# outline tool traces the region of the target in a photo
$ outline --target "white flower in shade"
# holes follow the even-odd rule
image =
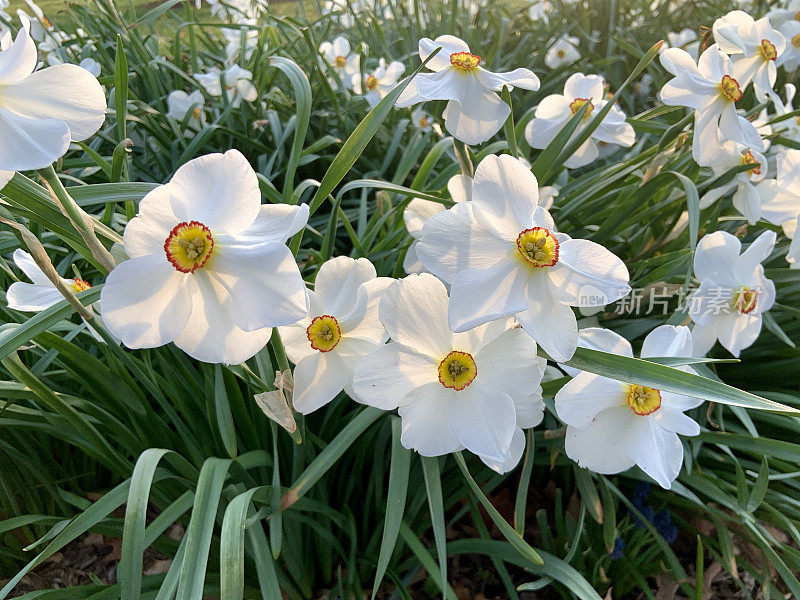
[[[88,71],[96,77],[99,77],[101,73],[101,64],[91,57],[88,57],[83,59],[79,62],[78,66]]]
[[[528,12],[529,18],[533,21],[540,21],[547,25],[549,22],[548,12],[553,8],[550,0],[528,0],[530,5]]]
[[[335,72],[336,72],[345,88],[352,89],[354,76],[360,78],[360,56],[356,53],[351,53],[351,46],[349,41],[344,36],[339,36],[332,42],[324,42],[320,45],[319,50],[328,66]]]
[[[14,263],[33,283],[17,282],[11,284],[6,293],[7,306],[11,309],[28,312],[37,312],[42,311],[62,301],[64,297],[40,268],[29,253],[18,248],[13,254]],[[92,287],[88,282],[77,278],[71,279],[62,278],[62,282],[76,294]]]
[[[786,257],[786,260],[789,264],[791,269],[800,269],[800,235],[798,235],[798,228],[800,228],[800,214],[797,218],[784,224],[784,232],[791,241]]]
[[[402,445],[425,456],[439,456],[466,448],[497,470],[509,471],[520,458],[524,444],[521,428],[532,427],[541,421],[543,414],[540,383],[546,362],[537,356],[536,343],[519,328],[507,329],[508,320],[494,321],[462,333],[453,333],[448,326],[447,312],[448,298],[444,284],[428,273],[409,276],[392,284],[385,292],[379,307],[379,316],[392,341],[365,356],[356,366],[353,385],[356,399],[363,403],[385,410],[397,409],[402,420]]]
[[[776,62],[777,66],[783,66],[789,72],[796,71],[800,63],[800,21],[793,19],[782,24],[777,27],[778,31],[783,35],[786,45],[784,52],[779,56]]]
[[[109,275],[101,295],[102,314],[109,330],[131,348],[150,348],[173,342],[191,356],[205,362],[239,363],[251,357],[267,343],[273,326],[287,325],[303,318],[308,310],[305,286],[286,240],[305,226],[309,207],[278,204],[261,205],[257,175],[241,153],[231,149],[224,154],[211,154],[187,162],[178,169],[170,181],[148,193],[139,204],[139,215],[128,223],[124,233],[124,250],[131,259],[119,264]]]
[[[442,48],[426,65],[434,73],[419,73],[409,82],[396,103],[397,107],[405,107],[431,100],[448,100],[443,114],[447,131],[456,138],[468,145],[480,144],[488,140],[500,130],[510,113],[510,108],[497,94],[504,86],[521,88],[534,91],[539,89],[539,80],[532,71],[522,68],[503,73],[490,72],[480,67],[481,57],[471,53],[467,44],[459,38],[449,35],[445,35],[432,40],[424,38],[419,41],[419,56],[424,62],[438,47]]]
[[[771,308],[775,300],[775,288],[773,282],[765,277],[762,262],[772,253],[777,235],[771,231],[765,231],[740,255],[741,243],[735,236],[723,231],[717,231],[703,237],[698,244],[694,261],[695,275],[701,284],[692,296],[689,314],[695,324],[693,334],[696,355],[701,356],[709,351],[717,340],[736,357],[755,342],[762,328],[762,314]]]
[[[777,179],[764,181],[757,187],[762,200],[762,216],[773,224],[781,226],[786,236],[792,240],[786,258],[792,269],[800,268],[800,238],[797,234],[798,220],[800,216],[800,150],[789,149],[779,155],[777,159]]]
[[[398,80],[405,70],[403,63],[397,61],[393,61],[387,65],[385,59],[381,58],[378,66],[372,73],[365,76],[362,83],[361,74],[353,76],[351,86],[354,92],[358,94],[363,94],[369,105],[373,107],[390,92],[397,86]]]
[[[640,97],[646,98],[650,95],[652,91],[653,77],[648,73],[644,73],[641,78],[634,86],[634,90]]]
[[[734,190],[732,201],[735,208],[753,225],[761,218],[761,199],[756,185],[764,179],[767,169],[766,159],[760,152],[754,151],[740,144],[729,141],[722,144],[719,151],[711,165],[715,175],[718,177],[739,166],[754,165],[749,169],[739,172],[727,183],[706,192],[700,200],[700,209],[707,208],[720,198]]]
[[[388,337],[378,317],[378,304],[383,292],[394,280],[384,277],[377,277],[374,266],[365,258],[336,257],[321,265],[316,278],[314,291],[308,291],[309,312],[303,320],[279,329],[289,359],[295,364],[293,401],[294,409],[306,415],[330,402],[343,390],[353,397],[352,384],[355,365],[362,357],[385,343]]]
[[[417,255],[416,247],[424,225],[427,220],[436,213],[446,210],[445,206],[441,203],[418,198],[413,198],[404,210],[403,217],[408,234],[413,238],[405,256],[403,266],[406,273],[420,273],[426,271]],[[447,188],[454,203],[464,202],[471,199],[472,191],[472,179],[464,175],[455,175],[448,180]]]
[[[783,24],[790,21],[800,21],[800,0],[789,0],[786,2],[781,2],[774,6],[767,12],[767,16],[774,27],[779,27]]]
[[[461,332],[494,319],[514,316],[521,325],[554,360],[568,361],[577,345],[577,325],[572,306],[610,304],[630,292],[628,270],[620,259],[598,244],[556,232],[553,219],[539,204],[537,179],[521,162],[507,155],[489,155],[477,166],[471,200],[434,215],[425,223],[416,251],[425,268],[451,285],[449,324],[454,331]]]
[[[720,138],[737,142],[757,151],[763,151],[763,143],[757,130],[748,120],[737,113],[735,104],[742,98],[744,87],[735,78],[733,65],[729,57],[714,44],[701,54],[697,65],[686,51],[671,47],[661,54],[662,65],[674,76],[661,90],[660,98],[664,104],[675,106],[685,106],[695,110],[695,127],[693,143],[693,156],[698,163],[704,166],[711,162],[718,151]]]
[[[556,394],[555,405],[558,416],[566,425],[565,453],[580,466],[601,474],[619,473],[637,465],[663,488],[669,489],[679,473],[683,460],[683,446],[678,435],[695,436],[701,432],[697,423],[683,412],[701,405],[702,400],[639,385],[618,381],[587,372],[579,372]],[[653,330],[644,340],[640,357],[691,357],[693,353],[692,332],[685,326],[662,325]],[[616,333],[599,328],[582,329],[580,345],[633,358],[631,344]],[[683,371],[692,372],[689,366],[677,367]]]
[[[569,65],[579,60],[581,56],[578,46],[579,42],[578,38],[573,36],[563,35],[552,44],[548,49],[544,59],[545,65],[551,69],[556,69],[565,65]]]
[[[259,38],[259,29],[248,26],[257,26],[257,19],[240,19],[238,24],[241,26],[234,28],[223,28],[222,32],[226,39],[226,57],[228,62],[235,62],[244,48],[244,59],[249,60],[257,47]]]
[[[258,93],[252,82],[252,72],[237,65],[233,65],[222,71],[217,67],[212,67],[205,73],[195,74],[195,77],[209,95],[218,97],[223,95],[223,89],[228,102],[234,107],[238,107],[242,101],[253,102],[258,98]]]
[[[777,97],[773,90],[777,76],[777,67],[776,63],[786,48],[786,40],[780,32],[772,28],[767,17],[755,21],[751,16],[741,10],[735,10],[716,20],[713,25],[714,38],[719,49],[728,54],[733,62],[734,76],[743,90],[752,80],[758,100],[764,102],[769,94],[773,99]]]
[[[0,52],[0,139],[4,140],[0,148],[0,169],[8,171],[21,171],[46,167],[59,158],[68,150],[70,142],[83,140],[93,135],[104,124],[106,101],[102,87],[92,74],[76,65],[63,64],[35,71],[37,60],[36,47],[27,30],[21,29],[14,42]]]
[[[175,90],[169,94],[167,98],[168,110],[167,115],[181,122],[183,122],[191,111],[191,116],[188,121],[188,126],[193,129],[197,130],[201,129],[206,120],[206,116],[204,110],[204,97],[200,91],[196,90],[189,94],[181,90]]]
[[[773,132],[773,128],[770,122],[770,118],[766,107],[760,111],[760,112],[751,122],[758,132],[762,139],[764,151],[768,150],[771,145],[771,142],[768,136],[772,136]],[[745,111],[740,111],[741,115]]]
[[[796,142],[800,142],[800,116],[793,116],[775,124],[774,129],[778,131],[782,137],[787,138]],[[785,84],[786,103],[776,103],[775,107],[779,117],[795,110],[793,103],[796,93],[796,87],[792,84]]]
[[[667,33],[667,43],[661,48],[661,53],[668,47],[684,49],[696,63],[699,57],[699,51],[700,45],[697,33],[692,29],[686,28],[678,32],[671,32]]]
[[[527,141],[532,148],[543,149],[548,146],[567,123],[583,106],[588,104],[581,123],[575,131],[572,138],[579,136],[598,111],[602,110],[608,102],[604,98],[604,83],[602,78],[597,75],[585,75],[577,72],[568,78],[565,84],[563,94],[554,94],[546,97],[538,104],[533,119],[526,125],[525,136]],[[615,151],[618,146],[630,147],[635,141],[635,133],[631,125],[627,123],[625,114],[614,106],[587,140],[563,163],[566,168],[577,168],[591,163],[600,156],[599,143],[613,145]]]
[[[428,132],[433,128],[435,123],[433,117],[419,106],[413,110],[411,114],[411,118],[413,125],[423,132]]]

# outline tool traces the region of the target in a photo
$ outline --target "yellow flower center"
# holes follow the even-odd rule
[[[759,292],[750,288],[747,286],[743,286],[735,291],[731,303],[731,307],[741,314],[747,314],[753,311],[757,305]]]
[[[795,20],[800,21],[800,11],[798,11],[795,15]]]
[[[335,317],[328,315],[322,315],[313,319],[306,331],[308,340],[310,341],[312,348],[321,352],[328,352],[334,349],[343,337],[338,322]]]
[[[83,280],[78,278],[74,278],[72,284],[71,282],[70,287],[74,293],[78,293],[89,289],[92,287],[89,283]]]
[[[478,68],[478,66],[481,61],[481,57],[467,52],[458,52],[450,55],[450,61],[453,66],[464,71],[470,71]]]
[[[588,104],[588,108],[584,114],[584,118],[589,116],[592,112],[594,108],[593,103],[589,99],[585,98],[575,98],[569,105],[572,115],[577,114],[580,109],[585,105]]]
[[[639,385],[632,384],[628,386],[627,403],[631,410],[637,415],[644,416],[654,413],[661,407],[661,396],[659,390]]]
[[[566,55],[566,51],[562,49],[558,49],[560,50],[557,50],[556,54],[558,58],[563,59]]]
[[[548,229],[540,227],[532,227],[534,228],[524,230],[520,233],[516,241],[517,248],[519,253],[526,263],[536,268],[553,266],[558,262],[559,252],[559,243]]]
[[[347,61],[346,57],[342,56],[337,56],[335,59],[335,66],[338,68],[342,68],[346,66]]]
[[[214,247],[214,241],[210,230],[203,224],[197,221],[179,223],[170,233],[164,244],[164,248],[168,261],[179,271],[185,273],[191,273],[204,266],[211,255]]]
[[[197,120],[200,120],[202,112],[200,107],[195,107],[193,110],[193,118]]]
[[[430,121],[427,117],[423,117],[419,119],[419,126],[422,128],[426,128],[430,125]]]
[[[773,61],[777,60],[777,51],[775,45],[766,39],[762,39],[760,45],[760,51],[763,56],[766,60]]]
[[[720,91],[722,95],[732,102],[736,102],[742,99],[743,93],[740,88],[737,80],[728,75],[724,75],[720,84]]]
[[[440,383],[445,387],[461,391],[471,384],[477,374],[477,367],[473,358],[469,353],[458,351],[452,351],[441,361],[438,367],[438,375]]]
[[[378,85],[378,79],[374,76],[371,75],[367,77],[365,81],[365,85],[366,89],[371,91],[377,89]]]
[[[796,47],[800,47],[800,34],[797,34],[791,38],[791,43]]]
[[[755,165],[749,169],[755,174],[760,175],[761,173],[760,163],[757,161],[749,149],[742,157],[742,165]]]

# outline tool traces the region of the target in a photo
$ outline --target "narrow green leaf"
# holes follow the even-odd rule
[[[235,458],[237,455],[237,438],[224,378],[221,365],[217,364],[214,367],[214,402],[217,425],[224,446],[227,453],[230,458]]]
[[[441,588],[445,597],[444,592],[447,588],[446,534],[440,469],[438,457],[430,457],[420,456],[422,465],[434,537],[442,580]]]
[[[752,489],[746,508],[747,512],[751,513],[758,509],[763,501],[767,491],[769,483],[769,467],[767,458],[765,455],[762,459],[756,481]]]

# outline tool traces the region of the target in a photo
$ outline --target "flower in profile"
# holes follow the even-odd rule
[[[417,256],[416,247],[425,222],[433,215],[446,209],[442,203],[418,198],[413,198],[403,212],[404,223],[409,234],[412,238],[412,242],[407,251],[404,260],[403,267],[408,274],[425,272],[425,269]],[[454,203],[464,202],[471,199],[472,191],[472,178],[460,174],[451,177],[447,184],[447,188]]]
[[[741,243],[735,236],[723,231],[717,231],[703,237],[698,244],[694,260],[695,275],[701,284],[691,299],[689,315],[695,324],[693,331],[695,355],[704,356],[717,341],[736,357],[755,342],[762,328],[762,314],[771,308],[775,300],[775,287],[772,281],[766,278],[761,264],[772,253],[776,240],[776,233],[766,230],[740,255]]]
[[[468,145],[480,144],[488,140],[500,130],[510,113],[510,108],[497,94],[504,86],[521,88],[534,91],[539,89],[539,79],[532,71],[522,68],[503,73],[491,72],[480,66],[481,56],[472,53],[467,44],[459,38],[449,35],[445,35],[432,40],[424,38],[419,41],[419,56],[424,62],[438,47],[442,48],[426,65],[433,73],[419,73],[409,82],[396,103],[397,107],[407,107],[430,100],[448,100],[443,114],[447,131],[456,138]]]
[[[130,259],[119,264],[109,275],[101,294],[102,315],[110,331],[131,348],[152,348],[172,342],[197,360],[233,364],[249,359],[268,342],[273,326],[287,325],[303,318],[307,313],[306,289],[296,263],[285,241],[304,227],[308,217],[307,205],[261,204],[257,175],[242,154],[234,149],[222,154],[211,154],[194,159],[181,166],[167,184],[155,188],[140,201],[139,213],[124,229],[124,248]]]
[[[784,52],[779,56],[776,62],[777,66],[783,66],[787,72],[795,72],[800,64],[800,21],[793,19],[777,26],[778,31],[783,35],[786,45]]]
[[[293,402],[295,410],[307,415],[330,402],[343,390],[352,396],[353,370],[360,359],[386,342],[388,337],[378,317],[378,305],[382,294],[393,280],[385,277],[377,277],[374,266],[365,258],[354,259],[341,256],[327,261],[320,268],[315,281],[315,289],[307,292],[309,309],[305,318],[296,323],[278,328],[289,359],[295,364]]]
[[[227,61],[232,63],[236,61],[244,48],[244,59],[249,61],[258,45],[259,35],[259,31],[256,19],[240,19],[236,28],[222,28],[222,32],[226,40],[226,44],[225,48]]]
[[[549,22],[548,12],[553,8],[550,0],[528,0],[529,4],[530,4],[528,12],[529,18],[533,21],[540,21],[547,25]]]
[[[32,283],[20,282],[15,282],[10,285],[6,293],[7,306],[14,310],[29,312],[37,312],[42,311],[56,304],[65,298],[39,267],[29,253],[18,248],[13,254],[13,260],[17,267],[30,279]],[[88,282],[77,278],[71,279],[61,278],[64,285],[76,294],[92,287]]]
[[[204,110],[204,97],[200,91],[196,90],[189,94],[181,90],[175,90],[170,93],[167,98],[168,111],[167,115],[182,123],[191,112],[188,122],[188,125],[191,129],[200,130],[206,121],[206,116]]]
[[[80,141],[92,136],[102,125],[105,119],[106,99],[102,88],[96,78],[86,70],[72,64],[61,64],[36,71],[37,59],[36,47],[27,30],[22,28],[13,43],[0,50],[0,139],[4,140],[0,148],[0,169],[7,171],[23,171],[46,167],[66,153],[71,141]]]
[[[434,127],[435,123],[432,115],[423,110],[421,106],[417,106],[412,112],[411,117],[412,124],[422,132],[428,132]]]
[[[779,28],[783,23],[794,21],[800,21],[797,16],[800,12],[800,0],[789,0],[785,2],[780,2],[775,5],[773,5],[767,13],[767,16],[774,27]]]
[[[788,149],[777,156],[777,179],[765,180],[758,185],[758,191],[761,199],[762,216],[771,223],[781,226],[786,236],[792,241],[786,259],[790,264],[790,268],[796,269],[800,267],[800,238],[797,234],[798,217],[800,217],[800,150]]]
[[[510,470],[521,457],[524,441],[521,428],[532,427],[541,421],[543,414],[540,383],[546,362],[537,356],[536,343],[519,328],[507,329],[508,320],[495,321],[461,333],[453,333],[448,326],[447,313],[448,299],[445,284],[425,272],[394,282],[385,292],[379,307],[379,316],[392,341],[367,354],[356,366],[353,384],[356,400],[384,410],[397,409],[402,420],[402,445],[425,456],[439,456],[466,448],[477,455],[490,466],[502,472]]]
[[[752,81],[754,85],[757,98],[760,102],[766,101],[768,94],[774,101],[777,97],[773,90],[777,76],[777,62],[786,48],[786,40],[780,32],[772,28],[767,17],[755,21],[750,15],[740,10],[733,10],[723,17],[716,19],[713,25],[714,38],[719,49],[730,56],[733,62],[734,76],[742,90]]]
[[[578,46],[579,42],[578,38],[573,36],[569,36],[565,34],[559,38],[548,48],[544,61],[546,66],[551,69],[556,69],[565,65],[571,64],[579,60],[581,56]]]
[[[686,28],[678,32],[671,32],[667,33],[667,43],[662,48],[661,52],[669,47],[682,49],[686,51],[696,63],[699,57],[699,51],[700,45],[697,33],[692,29]]]
[[[757,184],[764,179],[767,169],[766,158],[760,153],[735,142],[728,141],[721,144],[720,150],[710,165],[716,177],[720,177],[732,169],[749,165],[753,165],[743,171],[739,171],[729,182],[706,192],[700,200],[700,208],[705,209],[730,192],[734,191],[732,201],[735,208],[747,219],[750,224],[756,224],[761,217],[762,211],[762,203]]]
[[[344,87],[348,89],[352,89],[354,78],[360,78],[360,56],[356,53],[351,53],[351,46],[349,41],[344,36],[339,36],[332,42],[324,42],[320,45],[319,50],[328,66],[338,75]]]
[[[800,142],[800,116],[793,116],[775,124],[774,129],[778,131],[782,137],[787,138],[796,142]],[[785,84],[786,103],[781,102],[774,105],[779,116],[792,112],[796,110],[793,106],[794,99],[796,94],[796,87],[792,84]]]
[[[210,96],[218,97],[223,95],[223,91],[228,102],[234,107],[238,107],[242,101],[253,102],[258,98],[258,93],[252,82],[252,72],[237,65],[232,65],[222,71],[217,67],[212,67],[205,73],[199,73],[194,76]]]
[[[708,165],[718,152],[720,139],[733,141],[744,145],[756,151],[764,151],[763,143],[757,130],[748,120],[737,113],[736,104],[743,96],[745,85],[736,79],[733,63],[715,44],[702,53],[697,64],[686,51],[676,48],[668,48],[660,56],[662,64],[674,77],[661,89],[660,98],[664,104],[675,106],[685,106],[695,110],[695,128],[693,142],[693,157],[702,166]]]
[[[587,372],[580,372],[555,395],[555,405],[558,416],[567,425],[565,448],[567,455],[579,465],[597,473],[608,474],[618,473],[637,465],[662,487],[668,489],[679,473],[683,460],[683,447],[678,435],[693,436],[700,434],[700,426],[683,412],[701,405],[702,400],[644,386],[615,380]],[[648,334],[642,346],[641,357],[693,357],[692,332],[685,326],[661,325]],[[634,356],[630,343],[619,335],[599,328],[582,329],[580,344],[628,357]],[[682,365],[681,370],[692,372],[690,367]]]
[[[519,161],[507,155],[489,155],[477,166],[471,200],[434,215],[425,223],[416,251],[425,268],[451,285],[449,324],[454,331],[461,332],[495,319],[514,316],[521,325],[554,360],[566,361],[573,355],[577,344],[577,325],[572,306],[608,304],[628,294],[630,290],[628,270],[620,259],[600,245],[587,240],[575,239],[556,231],[552,217],[540,204],[536,177]]]
[[[576,72],[566,80],[563,94],[554,94],[546,97],[538,105],[533,118],[527,125],[525,131],[526,140],[532,148],[545,149],[567,123],[583,106],[588,104],[581,122],[572,137],[577,137],[597,113],[604,108],[608,101],[604,99],[604,83],[602,78],[596,75],[585,75]],[[614,106],[587,140],[563,163],[566,168],[577,168],[591,163],[600,156],[600,144],[629,147],[635,142],[635,134],[631,125],[627,123],[625,114]]]
[[[397,61],[393,61],[387,65],[385,59],[380,58],[378,67],[371,73],[365,76],[362,81],[361,73],[354,75],[351,84],[353,91],[358,94],[363,94],[369,105],[373,107],[390,92],[397,86],[398,80],[405,70],[403,63]]]

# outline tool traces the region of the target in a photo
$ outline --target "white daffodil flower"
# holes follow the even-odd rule
[[[795,141],[800,143],[800,116],[794,116],[776,123],[774,129],[780,132],[781,136]],[[796,94],[796,87],[792,84],[785,84],[786,103],[776,103],[775,106],[778,115],[783,115],[796,110],[793,106],[793,102]]]
[[[800,216],[800,150],[789,149],[779,155],[777,159],[777,178],[773,180],[767,180],[758,185],[758,189],[762,203],[762,216],[773,224],[781,226],[786,236],[792,241],[786,257],[787,261],[793,269],[800,268],[800,238],[797,234],[798,220]]]
[[[237,65],[233,65],[222,71],[217,67],[212,67],[205,73],[200,73],[193,75],[203,87],[209,95],[218,97],[223,95],[223,89],[228,102],[234,107],[238,107],[242,101],[253,102],[258,98],[258,93],[252,82],[252,72]]]
[[[222,28],[222,32],[226,39],[226,59],[230,64],[238,60],[244,45],[244,60],[249,60],[258,45],[259,35],[259,29],[247,26],[257,26],[257,19],[240,19],[238,23],[241,26],[234,28]]]
[[[338,75],[344,87],[348,89],[352,89],[354,77],[360,78],[360,55],[356,53],[351,53],[351,46],[349,41],[344,36],[339,36],[332,42],[324,42],[320,45],[319,50],[328,66]]]
[[[551,69],[556,69],[562,66],[571,64],[577,61],[581,58],[581,54],[578,49],[579,39],[573,36],[563,35],[554,42],[547,50],[544,61],[546,66]]]
[[[522,68],[503,73],[490,72],[480,67],[481,57],[471,53],[467,44],[459,38],[449,35],[445,35],[432,40],[424,38],[419,41],[419,55],[421,60],[426,60],[438,47],[442,48],[426,65],[434,73],[418,73],[408,84],[396,103],[397,107],[407,107],[430,100],[448,100],[443,114],[447,131],[456,138],[468,145],[475,145],[487,141],[501,129],[510,113],[510,108],[497,94],[504,86],[521,88],[534,91],[539,89],[539,79],[532,71]]]
[[[528,0],[529,4],[528,15],[531,20],[537,22],[541,22],[545,24],[549,24],[549,18],[548,13],[552,8],[552,3],[548,0]]]
[[[684,49],[692,58],[696,62],[699,57],[699,51],[700,45],[697,33],[692,29],[686,28],[678,32],[671,32],[667,33],[667,42],[659,52],[663,52],[667,47]]]
[[[720,176],[738,166],[754,165],[747,170],[738,172],[728,183],[706,192],[700,200],[700,209],[706,209],[716,201],[735,189],[732,199],[733,206],[746,218],[751,225],[755,225],[762,216],[762,203],[757,184],[764,179],[767,169],[766,159],[760,152],[754,151],[740,144],[729,141],[722,144],[720,150],[711,166],[716,177]]]
[[[597,75],[585,75],[576,72],[568,78],[565,84],[563,94],[554,94],[546,97],[538,104],[533,119],[526,125],[525,136],[528,143],[532,148],[543,149],[547,147],[567,123],[584,105],[589,104],[581,123],[575,131],[572,137],[577,137],[598,111],[602,110],[607,103],[604,97],[604,80]],[[627,123],[625,114],[615,105],[587,140],[563,163],[566,168],[577,168],[591,163],[600,156],[599,143],[614,145],[613,151],[619,146],[630,147],[635,141],[635,133],[631,125]]]
[[[32,283],[18,281],[11,284],[6,292],[6,301],[8,308],[25,312],[41,312],[65,299],[62,294],[39,267],[29,253],[21,249],[16,249],[12,256],[17,267],[30,279]],[[62,283],[76,294],[92,287],[88,282],[78,278],[68,279],[62,278]],[[104,342],[103,338],[90,326],[89,331],[98,342]],[[96,313],[94,317],[99,320],[102,326],[102,319]],[[89,305],[88,310],[93,313],[93,307]]]
[[[426,222],[416,248],[418,256],[425,268],[451,285],[449,324],[454,331],[461,332],[495,319],[514,316],[521,325],[554,360],[566,361],[574,354],[578,339],[576,318],[571,307],[606,305],[628,294],[630,290],[628,270],[620,259],[598,244],[556,232],[552,216],[539,205],[538,183],[534,175],[519,161],[507,155],[489,155],[477,166],[471,200],[434,215]]]
[[[424,267],[417,256],[416,247],[426,221],[435,214],[447,209],[443,204],[425,199],[414,198],[408,204],[403,213],[404,222],[409,235],[413,238],[405,256],[403,264],[404,269],[408,274],[426,272]],[[471,199],[472,191],[472,178],[460,174],[451,177],[447,184],[447,188],[454,203],[464,202]]]
[[[257,175],[242,154],[235,149],[222,154],[210,154],[187,162],[178,169],[170,181],[148,193],[140,203],[138,216],[129,222],[124,231],[124,250],[131,259],[121,263],[109,274],[101,295],[102,314],[109,330],[131,348],[150,348],[173,342],[191,356],[204,362],[239,363],[253,356],[270,340],[271,327],[291,324],[303,318],[308,312],[305,286],[294,258],[284,242],[304,227],[308,217],[307,205],[261,204]]]
[[[171,117],[180,122],[184,120],[191,111],[191,116],[188,122],[188,126],[192,129],[196,130],[200,130],[206,121],[206,116],[204,110],[204,97],[200,91],[196,90],[189,94],[181,90],[175,90],[170,93],[167,98],[168,109],[167,116]]]
[[[786,44],[784,52],[779,56],[776,62],[776,66],[783,66],[787,72],[795,72],[800,64],[800,21],[793,19],[777,26],[777,30],[782,34],[785,40]]]
[[[733,62],[734,76],[743,90],[752,80],[758,101],[764,102],[768,96],[777,98],[773,89],[777,76],[777,67],[776,63],[786,48],[786,40],[780,32],[772,28],[767,17],[755,21],[751,16],[740,10],[735,10],[716,20],[712,27],[715,41],[720,50],[728,54]]]
[[[363,94],[370,107],[374,107],[382,99],[397,86],[398,80],[405,70],[403,63],[397,61],[393,61],[387,65],[385,59],[381,58],[378,66],[372,73],[365,76],[362,83],[361,73],[352,77],[351,86],[355,94]]]
[[[663,488],[669,489],[679,473],[683,460],[683,446],[678,435],[695,436],[701,432],[697,423],[683,412],[701,405],[702,400],[639,385],[618,381],[580,370],[555,396],[555,405],[558,416],[566,425],[565,453],[580,466],[601,474],[619,473],[637,465]],[[640,357],[693,357],[692,332],[685,326],[662,325],[653,330],[644,340]],[[632,346],[626,339],[613,332],[600,328],[582,329],[579,345],[633,358]],[[680,370],[692,372],[691,367],[683,366]]]
[[[735,357],[755,342],[762,328],[762,314],[771,308],[775,300],[775,287],[772,281],[766,278],[761,263],[772,253],[777,235],[771,231],[765,231],[740,255],[741,243],[735,236],[723,231],[717,231],[703,237],[698,244],[694,261],[695,275],[701,285],[691,297],[689,314],[694,323],[693,336],[696,356],[706,355],[717,340]]]
[[[92,136],[102,125],[105,118],[106,100],[102,87],[92,74],[76,65],[63,64],[35,71],[37,60],[36,47],[27,30],[22,28],[18,33],[14,42],[0,52],[0,139],[4,140],[0,148],[0,169],[7,171],[20,171],[44,168],[65,154],[71,141],[80,141]]]
[[[800,21],[800,0],[789,0],[785,2],[780,2],[772,7],[766,14],[774,28],[778,28],[784,23],[791,21]]]
[[[519,328],[507,329],[508,320],[495,321],[461,333],[453,333],[448,326],[447,312],[448,298],[444,284],[428,273],[409,276],[392,284],[385,292],[379,307],[379,316],[392,341],[365,356],[356,366],[353,384],[356,400],[384,410],[397,409],[402,420],[401,444],[426,456],[439,456],[466,448],[492,467],[503,472],[510,470],[521,457],[524,444],[521,428],[532,427],[541,421],[543,414],[540,383],[546,364],[537,354],[536,343]]]
[[[715,44],[704,51],[696,64],[685,50],[674,48],[666,49],[660,56],[662,64],[674,77],[661,89],[660,98],[665,105],[690,107],[695,110],[695,127],[693,143],[693,157],[702,167],[712,163],[718,150],[720,138],[740,143],[756,151],[763,151],[763,143],[757,130],[748,120],[737,113],[735,103],[742,99],[744,87],[735,79],[733,64],[728,56]]]
[[[785,258],[789,264],[791,269],[800,269],[800,235],[798,235],[798,230],[800,227],[800,214],[797,218],[784,224],[783,230],[791,241],[789,249]]]
[[[307,291],[309,310],[303,321],[279,328],[288,358],[295,364],[293,402],[295,410],[307,415],[333,400],[343,390],[353,397],[352,385],[354,368],[360,359],[386,342],[388,337],[378,317],[378,305],[383,292],[395,280],[377,276],[374,266],[365,258],[354,259],[342,256],[331,259],[321,266],[316,277],[314,291]]]
[[[412,124],[422,132],[428,132],[434,127],[435,123],[433,117],[419,106],[413,110],[411,114],[411,118]]]

